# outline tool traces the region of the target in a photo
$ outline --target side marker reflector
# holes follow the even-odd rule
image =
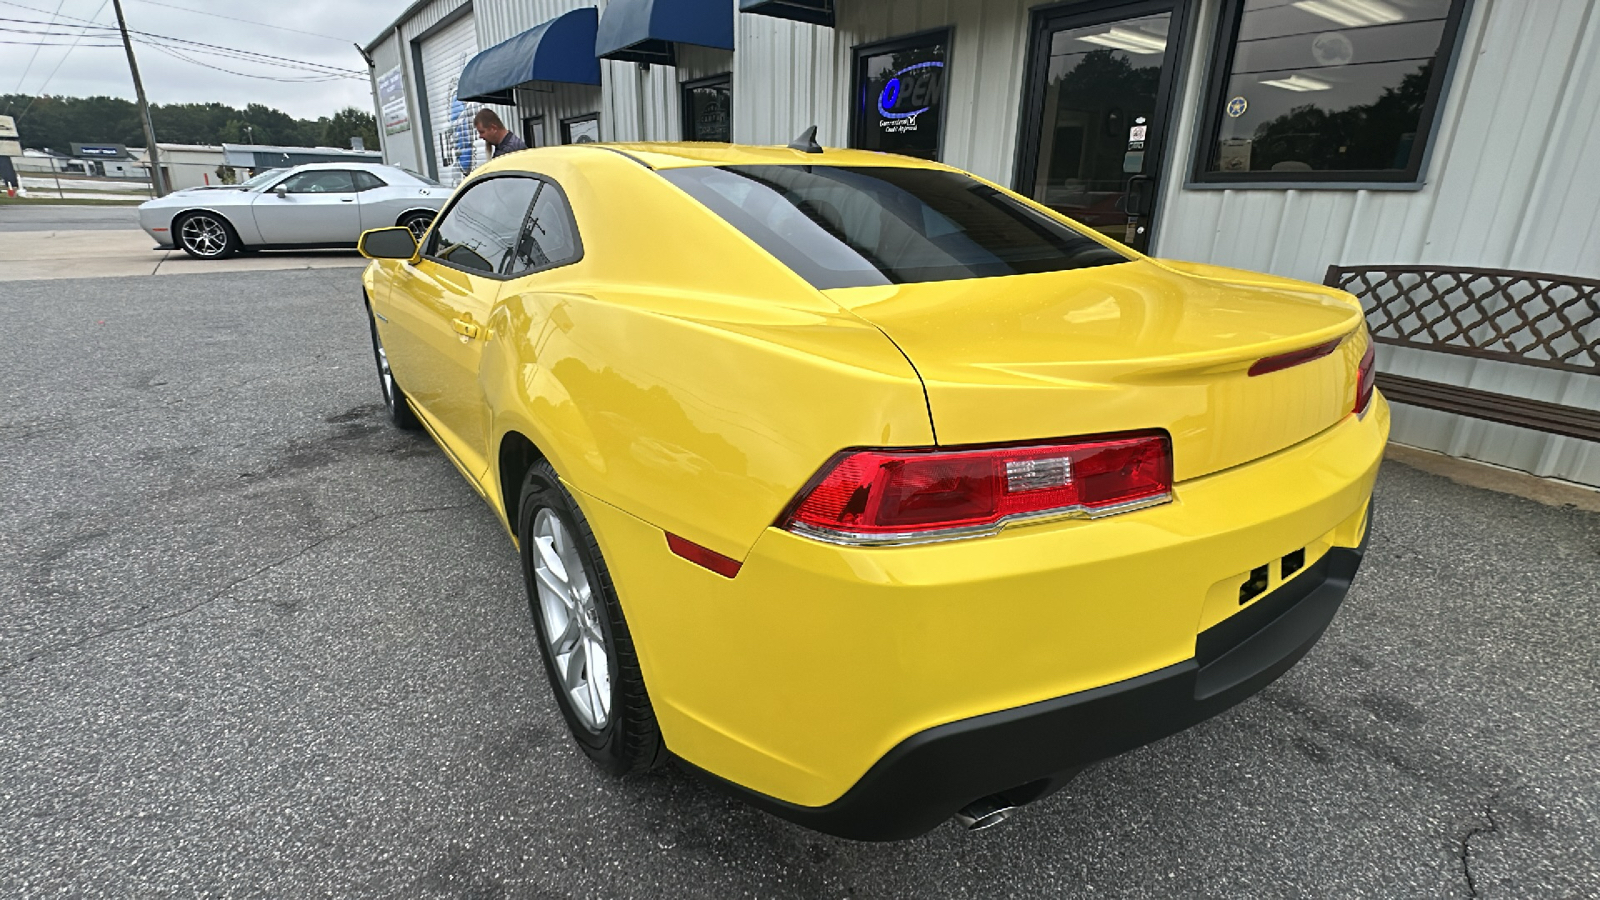
[[[737,575],[742,565],[741,561],[725,556],[707,548],[670,533],[666,533],[667,542],[672,552],[681,557],[727,578],[732,579]]]

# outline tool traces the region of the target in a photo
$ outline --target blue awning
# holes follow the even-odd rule
[[[758,14],[804,22],[831,27],[835,24],[835,0],[740,0],[740,12]]]
[[[597,7],[585,7],[568,12],[477,54],[466,65],[459,78],[457,98],[466,101],[511,105],[515,103],[513,88],[523,83],[539,81],[595,85],[601,84],[599,63],[593,52],[599,19]]]
[[[610,0],[600,20],[595,49],[597,56],[608,59],[669,65],[675,65],[675,44],[681,43],[726,50],[734,50],[734,6],[726,0]]]

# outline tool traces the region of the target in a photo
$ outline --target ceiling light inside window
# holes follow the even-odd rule
[[[1276,87],[1297,92],[1323,91],[1331,89],[1332,85],[1314,78],[1296,74],[1284,79],[1262,80],[1260,84]]]
[[[1154,54],[1164,52],[1166,48],[1166,41],[1163,37],[1126,29],[1114,27],[1104,33],[1081,37],[1079,40],[1136,54]]]
[[[1381,0],[1297,0],[1292,5],[1299,9],[1347,27],[1360,27],[1405,21],[1405,14],[1395,7]]]

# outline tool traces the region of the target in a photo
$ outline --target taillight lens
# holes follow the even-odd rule
[[[1353,412],[1358,415],[1363,415],[1370,404],[1373,397],[1375,385],[1375,345],[1369,334],[1366,348],[1359,365],[1356,397]]]
[[[788,530],[837,543],[860,544],[914,543],[990,534],[1017,520],[1075,514],[1092,517],[1128,511],[1171,499],[1172,457],[1169,437],[1159,433],[1142,433],[1017,446],[948,450],[850,450],[835,457],[793,504],[779,524]]]

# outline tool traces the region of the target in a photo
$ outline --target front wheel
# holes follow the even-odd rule
[[[526,583],[548,679],[571,732],[584,752],[607,773],[619,776],[652,769],[664,758],[664,750],[627,624],[591,527],[548,463],[541,461],[531,468],[522,485],[517,528]]]
[[[405,395],[396,382],[391,369],[386,351],[381,341],[376,325],[376,321],[369,307],[369,325],[374,355],[381,389],[390,420],[397,427],[404,430],[417,430],[422,426],[406,399]]]
[[[177,223],[178,243],[187,254],[197,259],[224,259],[237,253],[240,248],[240,241],[232,226],[221,216],[207,212],[199,212],[186,215]]]

